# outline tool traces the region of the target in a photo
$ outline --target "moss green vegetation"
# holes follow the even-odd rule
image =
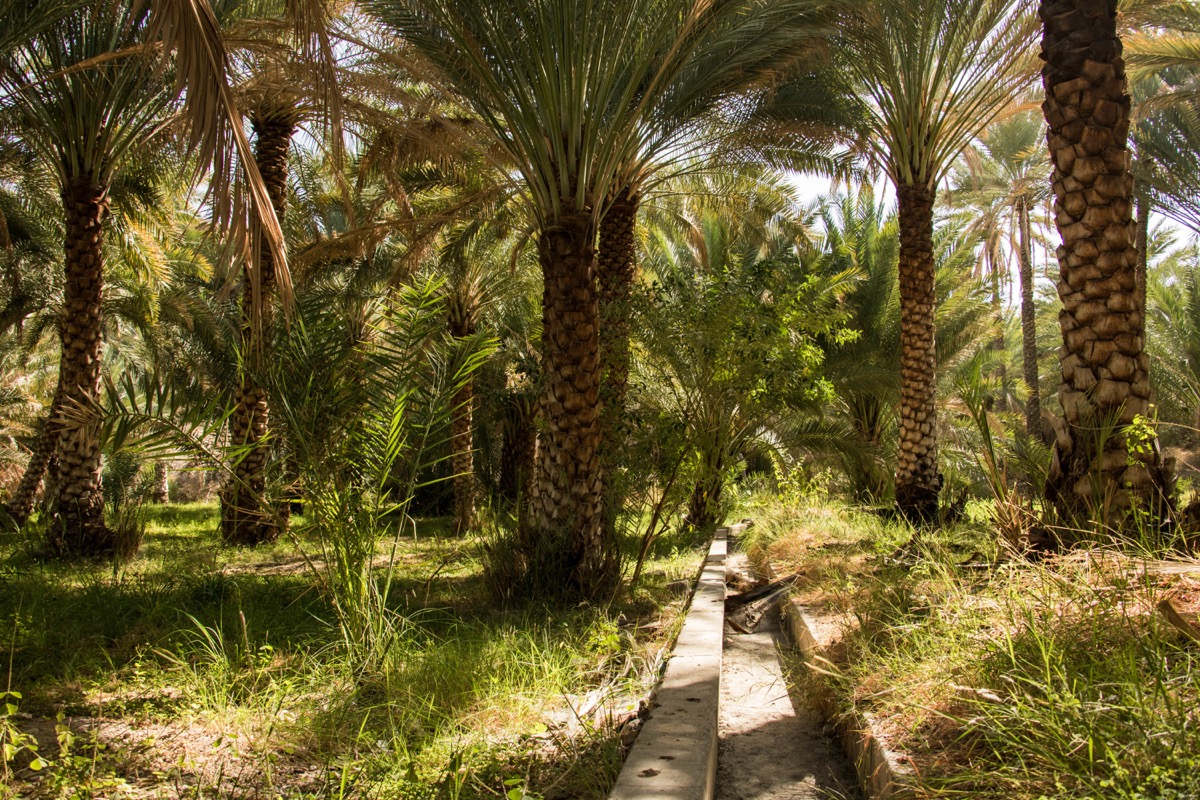
[[[444,535],[444,522],[422,522],[386,546],[377,563],[394,562],[386,603],[394,621],[371,662],[349,655],[333,609],[311,570],[316,543],[297,539],[250,551],[218,547],[214,505],[148,507],[146,541],[138,558],[122,566],[38,562],[17,539],[6,539],[0,551],[0,615],[8,687],[20,693],[15,710],[0,718],[0,733],[28,746],[12,760],[18,771],[0,786],[0,797],[228,796],[457,798],[494,797],[513,791],[531,797],[602,797],[620,764],[620,730],[599,708],[614,708],[617,723],[633,712],[683,601],[676,582],[694,576],[700,556],[677,541],[662,540],[635,593],[610,606],[496,608],[481,571],[479,541]],[[35,744],[46,766],[28,770]]]
[[[829,661],[800,669],[806,686],[826,697],[841,714],[853,708],[874,714],[893,747],[911,756],[919,796],[987,798],[1180,798],[1200,796],[1200,735],[1196,716],[1200,701],[1200,651],[1198,643],[1168,624],[1155,607],[1166,598],[1185,613],[1200,604],[1200,572],[1188,572],[1131,552],[1097,548],[1075,551],[1038,561],[998,557],[995,533],[986,522],[965,522],[920,536],[902,551],[913,530],[873,514],[827,502],[789,510],[769,502],[760,507],[763,522],[751,531],[756,548],[786,572],[800,572],[799,594],[814,613],[841,625],[842,641],[828,653]]]

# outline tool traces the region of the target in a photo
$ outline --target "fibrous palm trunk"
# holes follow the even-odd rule
[[[723,451],[719,446],[702,455],[688,507],[688,525],[695,529],[701,529],[719,523],[719,519],[724,481],[723,470],[724,466]]]
[[[536,465],[536,431],[532,403],[526,394],[514,394],[509,396],[502,421],[502,454],[497,488],[504,499],[519,504],[519,513],[524,514],[524,496],[531,486]]]
[[[1063,306],[1059,319],[1064,343],[1060,353],[1062,376],[1059,392],[1065,423],[1058,429],[1047,491],[1048,498],[1067,519],[1090,517],[1112,522],[1123,518],[1134,496],[1157,506],[1169,481],[1155,445],[1131,454],[1124,428],[1137,415],[1147,413],[1150,400],[1147,356],[1144,351],[1144,318],[1139,308],[1129,149],[1130,102],[1116,24],[1117,0],[1043,0],[1039,10],[1043,26],[1043,77],[1057,227],[1063,242],[1056,252],[1060,266],[1059,293]]]
[[[1028,204],[1022,198],[1017,205],[1019,244],[1019,267],[1021,287],[1021,311],[1023,375],[1028,393],[1025,409],[1026,431],[1031,435],[1041,435],[1042,431],[1036,325],[1036,310],[1034,302],[1032,253],[1031,244],[1032,236]]]
[[[636,194],[626,193],[611,205],[601,221],[597,262],[597,283],[599,291],[599,350],[601,369],[601,461],[604,479],[605,526],[612,526],[621,500],[614,493],[619,457],[626,432],[626,400],[630,362],[629,334],[630,326],[630,304],[635,271],[635,230],[639,199]]]
[[[157,460],[153,466],[153,492],[151,498],[152,502],[159,504],[169,504],[169,470],[168,463],[163,460]]]
[[[914,522],[930,522],[936,519],[941,479],[938,464],[935,393],[936,372],[935,311],[936,303],[932,233],[935,189],[921,185],[901,184],[897,188],[900,226],[899,281],[901,308],[901,375],[900,426],[895,490],[897,507],[904,516]]]
[[[265,495],[268,421],[269,406],[267,392],[256,376],[257,367],[262,365],[276,282],[273,256],[265,241],[259,248],[259,282],[257,298],[248,265],[246,269],[242,302],[242,345],[245,363],[230,424],[231,444],[240,451],[229,480],[221,493],[222,508],[221,531],[225,543],[251,546],[274,540],[280,533],[278,521]],[[254,116],[251,120],[256,137],[255,160],[271,199],[277,218],[282,220],[286,209],[288,156],[296,125],[293,111],[286,109]]]
[[[461,535],[469,531],[474,523],[476,508],[476,484],[473,459],[474,448],[472,435],[473,419],[474,388],[473,379],[469,376],[456,392],[453,401],[451,415],[451,466],[453,474],[454,513],[453,528],[456,535]],[[461,341],[474,333],[473,321],[468,320],[451,320],[451,334]]]
[[[50,407],[47,417],[40,430],[28,463],[20,481],[6,507],[6,511],[10,519],[18,526],[24,526],[32,512],[38,491],[56,450],[59,430],[59,422],[58,418],[61,408],[62,385],[60,380]]]
[[[998,368],[999,389],[995,404],[996,411],[1004,413],[1008,411],[1008,389],[1007,366],[1004,360],[1004,354],[1008,351],[1005,336],[1001,278],[998,267],[999,255],[997,251],[999,243],[988,243],[987,257],[992,293],[993,316],[996,333],[991,346],[993,351],[997,353],[1000,360]]]
[[[542,352],[543,383],[538,412],[545,418],[537,453],[537,470],[531,498],[530,521],[536,538],[530,566],[540,582],[560,580],[559,585],[585,596],[599,596],[611,588],[615,565],[601,524],[600,403],[600,373],[598,353],[598,303],[594,279],[595,257],[595,229],[587,214],[566,215],[542,230],[537,247],[544,278]]]
[[[113,555],[115,540],[105,525],[101,485],[101,457],[98,424],[95,414],[100,389],[103,275],[103,224],[109,209],[107,190],[90,179],[73,180],[62,193],[66,217],[64,310],[60,325],[62,349],[60,384],[63,409],[72,419],[58,432],[55,455],[55,496],[49,499],[53,514],[48,533],[50,550],[63,557]]]
[[[1149,247],[1149,225],[1152,200],[1148,189],[1141,192],[1138,198],[1137,209],[1135,244],[1136,258],[1136,282],[1138,294],[1138,308],[1144,321],[1146,314],[1146,295]]]

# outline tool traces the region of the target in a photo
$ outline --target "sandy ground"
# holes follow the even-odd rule
[[[825,734],[822,719],[790,691],[782,672],[777,648],[785,643],[773,612],[765,617],[755,633],[741,635],[726,625],[722,672],[719,755],[716,800],[829,800],[833,798],[856,800],[861,797],[851,765],[836,744]],[[730,556],[729,572],[750,573],[750,569],[741,553]]]

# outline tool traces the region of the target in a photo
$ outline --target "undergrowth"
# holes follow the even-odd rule
[[[761,522],[751,532],[752,545],[787,572],[799,571],[798,593],[816,613],[838,620],[844,632],[842,642],[807,670],[806,684],[842,715],[853,709],[872,713],[893,746],[911,757],[919,797],[1178,799],[1200,797],[1200,647],[1165,621],[1155,607],[1164,598],[1186,611],[1200,605],[1200,574],[1164,574],[1157,553],[1137,549],[1093,546],[1038,561],[1003,557],[986,518],[920,534],[871,512],[820,502],[798,509],[765,502],[757,510]]]
[[[148,787],[187,797],[253,796],[443,798],[499,797],[562,798],[603,797],[620,766],[620,734],[594,707],[633,707],[675,626],[682,600],[674,584],[694,576],[700,554],[667,536],[653,554],[637,590],[609,607],[496,606],[482,573],[478,541],[445,535],[440,522],[424,521],[378,539],[387,568],[378,570],[382,598],[396,624],[371,661],[349,656],[337,611],[313,572],[320,545],[302,538],[254,551],[224,549],[216,543],[213,506],[147,507],[147,538],[141,556],[120,566],[42,563],[12,538],[0,546],[0,619],[13,712],[0,718],[0,731],[14,742],[11,779],[0,782],[0,797],[122,797]]]

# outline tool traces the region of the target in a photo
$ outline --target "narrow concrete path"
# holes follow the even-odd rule
[[[738,633],[726,622],[722,665],[716,800],[857,800],[861,797],[853,769],[840,748],[826,735],[821,717],[791,691],[783,674],[778,647],[790,647],[779,628],[777,614],[773,611],[766,616],[753,634]],[[730,578],[737,573],[750,577],[754,573],[742,553],[730,553],[726,567]]]

